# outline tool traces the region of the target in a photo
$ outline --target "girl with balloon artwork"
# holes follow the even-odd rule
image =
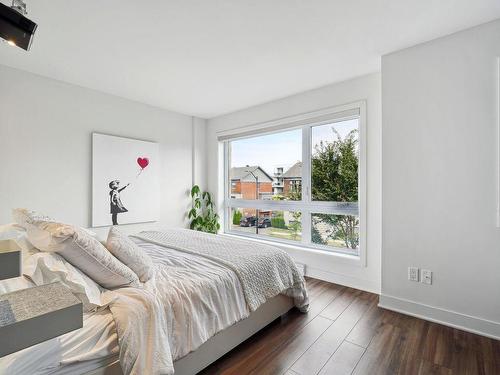
[[[118,225],[117,217],[119,213],[129,212],[124,206],[122,202],[120,197],[120,193],[130,185],[130,183],[120,188],[120,180],[114,180],[109,183],[109,188],[111,189],[109,193],[110,197],[110,211],[112,218],[112,225]],[[137,178],[149,164],[149,158],[138,157],[137,162],[140,167],[141,168],[136,177]]]
[[[120,196],[121,191],[122,191],[131,184],[129,183],[125,186],[120,188],[120,180],[114,180],[109,183],[109,188],[112,190],[109,192],[110,198],[110,211],[112,218],[112,225],[118,225],[117,217],[119,213],[129,212],[123,205]]]
[[[159,182],[159,167],[158,158],[159,150],[158,143],[93,133],[93,200],[92,223],[93,227],[149,222],[159,220],[159,207],[158,203],[160,199]]]

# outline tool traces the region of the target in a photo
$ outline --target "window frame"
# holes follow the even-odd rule
[[[286,245],[320,251],[333,255],[338,255],[352,257],[361,265],[366,266],[366,118],[366,101],[357,102],[284,118],[270,122],[246,126],[244,133],[235,129],[218,133],[218,138],[222,155],[220,165],[225,170],[220,174],[219,187],[223,186],[223,194],[221,203],[223,224],[220,229],[226,234],[254,239],[279,243]],[[230,198],[231,182],[229,178],[229,142],[234,140],[281,132],[302,128],[302,200],[296,201],[249,200]],[[359,124],[359,157],[358,180],[358,209],[354,210],[350,204],[345,202],[335,202],[315,201],[311,200],[311,169],[312,151],[311,136],[313,127],[348,120],[358,118]],[[231,230],[231,208],[253,208],[261,210],[301,211],[302,236],[300,241],[282,239]],[[359,246],[357,254],[346,248],[336,248],[325,245],[311,243],[311,217],[312,213],[355,215],[359,216]]]

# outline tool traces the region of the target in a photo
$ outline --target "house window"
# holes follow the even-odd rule
[[[365,180],[362,142],[363,140],[362,105],[354,106],[348,110],[336,111],[307,119],[302,118],[299,124],[295,121],[281,123],[278,129],[263,128],[244,135],[227,137],[223,140],[225,173],[224,188],[226,192],[224,203],[225,210],[224,231],[231,234],[265,239],[357,256],[361,256],[364,239],[364,227],[363,196]]]

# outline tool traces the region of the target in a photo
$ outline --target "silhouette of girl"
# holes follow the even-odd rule
[[[110,211],[112,218],[112,225],[118,225],[117,218],[118,213],[123,213],[128,211],[122,204],[120,196],[120,192],[130,185],[130,183],[123,187],[119,189],[120,181],[118,180],[114,180],[109,183],[109,188],[111,189],[109,193],[110,197]]]

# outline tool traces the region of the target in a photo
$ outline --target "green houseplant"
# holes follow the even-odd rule
[[[219,216],[215,211],[215,206],[210,193],[206,191],[202,191],[198,185],[194,185],[191,190],[190,193],[192,200],[192,207],[188,214],[188,218],[191,220],[190,227],[193,230],[216,234],[220,228],[219,220]]]

